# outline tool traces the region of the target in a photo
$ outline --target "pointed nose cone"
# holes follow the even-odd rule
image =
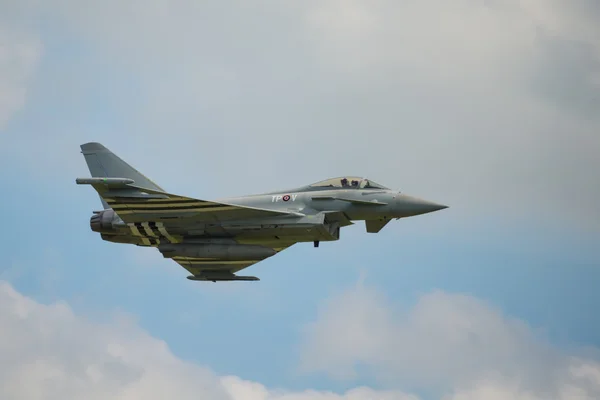
[[[414,202],[412,206],[414,211],[417,215],[429,213],[437,211],[448,208],[448,206],[428,201],[419,199],[419,200]]]
[[[422,206],[425,211],[425,213],[437,211],[448,208],[448,206],[432,202],[424,201]]]
[[[441,204],[436,203],[411,196],[403,195],[398,196],[398,210],[402,216],[414,216],[433,212],[448,208],[448,206]]]

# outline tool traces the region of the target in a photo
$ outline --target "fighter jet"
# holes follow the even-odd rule
[[[164,258],[172,259],[192,274],[186,278],[195,281],[258,281],[258,277],[235,275],[240,271],[272,256],[298,243],[312,242],[316,248],[322,242],[340,240],[340,228],[352,225],[354,221],[364,221],[367,233],[377,233],[391,220],[424,214],[447,208],[447,206],[416,198],[384,186],[366,178],[350,176],[329,179],[300,187],[259,194],[214,200],[204,200],[168,193],[101,144],[90,142],[80,146],[92,178],[76,178],[76,184],[91,185],[99,194],[104,210],[94,211],[90,221],[91,231],[99,233],[104,241],[156,248]]]

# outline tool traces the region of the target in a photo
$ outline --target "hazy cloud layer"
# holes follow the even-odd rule
[[[456,391],[452,399],[590,399],[600,397],[600,365],[588,352],[582,356],[565,354],[545,341],[541,332],[536,332],[524,322],[507,316],[478,299],[465,295],[437,291],[423,295],[413,308],[401,309],[390,303],[376,289],[360,284],[335,295],[321,309],[318,319],[308,328],[302,363],[303,371],[317,371],[341,379],[351,379],[355,377],[357,366],[369,372],[389,386],[416,387],[443,392]]]
[[[89,320],[85,317],[74,315],[68,304],[58,302],[46,306],[16,292],[8,283],[0,281],[0,389],[0,397],[13,400],[62,399],[104,399],[108,397],[116,399],[196,399],[200,398],[242,400],[364,400],[373,399],[416,400],[416,397],[396,391],[377,391],[367,388],[357,388],[340,395],[332,393],[315,391],[295,392],[268,389],[259,383],[251,382],[235,377],[218,377],[207,368],[176,358],[164,342],[143,331],[129,316],[119,316],[103,323]]]
[[[96,128],[58,129],[56,134],[39,140],[39,145],[63,155],[52,172],[86,171],[77,153],[77,145],[86,140],[100,140],[172,190],[191,190],[220,196],[298,185],[332,175],[364,174],[395,187],[451,205],[454,213],[496,212],[552,218],[558,221],[595,226],[600,214],[595,171],[600,170],[600,120],[596,112],[600,103],[600,29],[597,23],[600,13],[591,1],[527,0],[495,1],[344,1],[336,0],[293,2],[232,2],[154,1],[150,7],[146,2],[79,2],[65,0],[48,5],[31,0],[22,2],[21,16],[35,13],[79,40],[78,45],[88,50],[51,77],[65,89],[91,74],[112,100],[121,122],[104,131]],[[203,188],[188,189],[191,176],[201,173]],[[16,140],[29,140],[38,133],[26,133]],[[80,96],[94,96],[94,87]]]
[[[543,343],[523,322],[510,320],[473,297],[435,292],[424,296],[417,305],[406,313],[400,313],[380,298],[375,290],[359,286],[333,297],[323,308],[319,318],[311,328],[303,365],[338,377],[350,374],[355,363],[367,363],[385,381],[391,390],[376,390],[360,387],[341,394],[311,390],[296,392],[270,388],[232,376],[218,377],[207,368],[176,358],[164,342],[143,331],[129,316],[120,315],[102,322],[75,315],[66,303],[41,304],[16,292],[7,282],[0,282],[0,395],[8,399],[52,399],[75,398],[157,399],[172,396],[182,399],[208,398],[215,399],[272,400],[418,400],[417,396],[406,394],[398,389],[424,385],[445,400],[493,400],[500,399],[555,400],[596,399],[600,394],[600,364],[589,358],[569,357]]]

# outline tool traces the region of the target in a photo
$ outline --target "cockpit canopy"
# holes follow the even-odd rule
[[[372,189],[389,190],[389,188],[383,186],[371,180],[364,178],[358,177],[346,176],[344,177],[332,178],[309,185],[309,187],[316,188],[324,188],[328,187],[335,188],[362,189]]]

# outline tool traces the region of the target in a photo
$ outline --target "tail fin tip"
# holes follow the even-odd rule
[[[119,157],[99,142],[89,142],[80,145],[83,154],[89,169],[92,177],[121,178],[125,178],[132,179],[138,187],[165,192],[162,188]]]
[[[80,145],[81,150],[85,153],[85,152],[96,151],[107,150],[107,148],[100,143],[96,142],[90,142]]]

